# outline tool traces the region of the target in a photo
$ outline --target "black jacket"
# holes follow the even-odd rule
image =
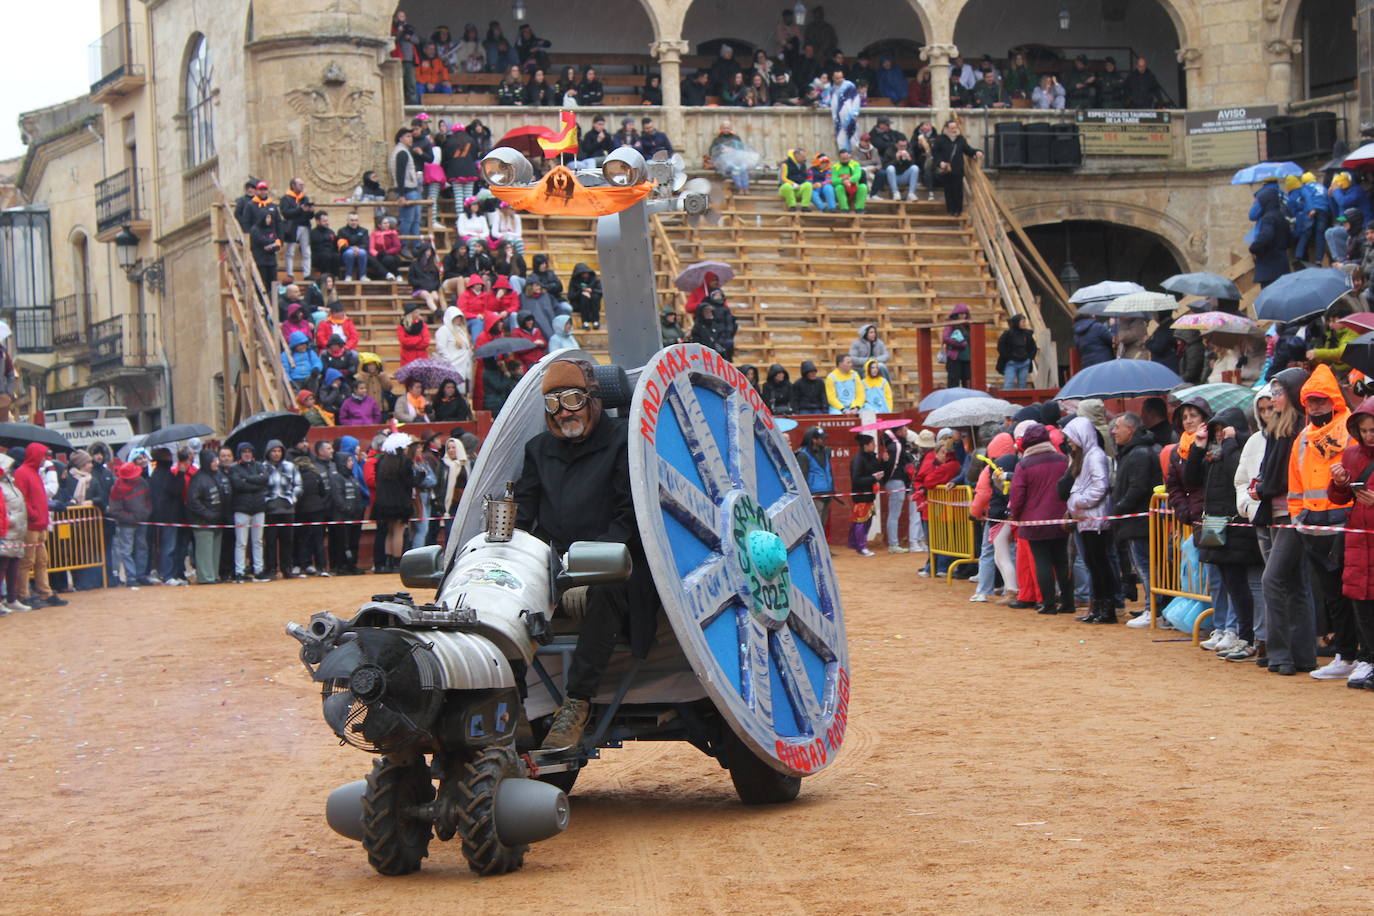
[[[433,402],[432,413],[433,422],[456,422],[473,420],[470,407],[464,395],[458,394],[455,398],[448,400],[442,400],[436,397]]]
[[[313,218],[313,202],[304,194],[298,199],[290,193],[285,193],[279,201],[279,205],[284,227],[290,227],[290,235],[294,238],[295,230],[300,227],[310,228]]]
[[[337,236],[333,229],[317,225],[310,230],[310,241],[312,260],[319,262],[330,261],[338,258]]]
[[[297,515],[325,512],[332,508],[332,494],[328,480],[322,473],[315,461],[305,456],[299,456],[294,461],[302,479],[302,493],[296,504]]]
[[[582,302],[588,301],[599,306],[603,297],[602,284],[596,273],[587,265],[583,263],[577,263],[569,280],[567,288],[567,301],[577,310]],[[590,276],[583,277],[583,273]]]
[[[766,407],[776,416],[786,416],[794,413],[793,402],[793,387],[786,369],[779,364],[773,364],[768,370],[767,376],[761,387],[761,393]],[[782,372],[782,380],[777,382],[773,381],[774,376]]]
[[[708,93],[708,86],[702,86],[693,78],[681,80],[680,89],[680,99],[683,106],[701,107],[705,106]]]
[[[150,480],[150,486],[153,510],[150,520],[155,522],[176,523],[183,522],[185,509],[182,487],[184,479],[181,475],[173,474],[171,465],[155,461]]]
[[[1127,444],[1118,448],[1116,472],[1112,488],[1112,505],[1114,514],[1127,514],[1147,511],[1155,487],[1163,481],[1159,458],[1159,448],[1152,433],[1141,427]],[[1114,526],[1115,537],[1119,541],[1148,537],[1148,517],[1117,520]]]
[[[523,468],[515,490],[518,527],[549,543],[560,556],[574,540],[618,542],[629,546],[635,566],[630,581],[623,585],[593,586],[592,600],[625,601],[628,613],[631,649],[642,658],[653,641],[658,602],[643,550],[630,487],[627,426],[624,421],[603,415],[590,435],[581,442],[570,442],[545,431],[526,442]]]
[[[937,167],[942,163],[948,162],[950,166],[950,175],[961,176],[965,172],[964,158],[973,158],[977,151],[969,143],[963,135],[953,140],[943,133],[934,141],[932,153]]]
[[[872,489],[877,482],[876,472],[882,469],[882,462],[877,454],[865,451],[857,448],[851,460],[850,479],[852,495],[851,500],[855,503],[872,503],[875,498]]]
[[[578,158],[583,159],[589,159],[599,156],[604,156],[614,151],[615,146],[611,132],[603,130],[599,135],[596,131],[590,130],[583,134],[579,143]]]
[[[269,484],[267,471],[260,461],[240,462],[235,463],[227,473],[232,486],[232,496],[231,505],[232,511],[251,514],[265,511]]]
[[[370,248],[370,232],[361,226],[353,227],[346,225],[337,231],[337,237],[345,239],[349,246],[361,248],[366,253]]]
[[[802,376],[793,383],[792,403],[794,411],[799,414],[824,414],[828,412],[824,379],[819,374],[813,379],[805,378],[808,371],[816,370],[815,364],[808,360],[801,363]]]
[[[104,513],[108,506],[110,494],[116,481],[115,475],[107,465],[93,461],[90,468],[91,478],[87,488],[87,499]]]
[[[336,464],[337,471],[336,486],[332,493],[334,517],[338,519],[361,519],[368,505],[368,499],[363,490],[362,485],[352,473],[345,470],[343,466]]]
[[[998,354],[997,371],[1002,372],[1008,362],[1017,362],[1034,359],[1038,351],[1038,347],[1031,331],[1024,328],[1008,328],[999,338],[997,345]]]
[[[1151,361],[1158,363],[1177,373],[1179,368],[1177,339],[1171,325],[1158,325],[1147,339],[1145,345],[1151,356]]]
[[[213,471],[203,468],[192,477],[188,492],[186,504],[188,521],[193,524],[204,525],[217,525],[229,522],[232,516],[231,507],[233,496],[233,489],[228,475],[218,470]]]
[[[1248,424],[1244,413],[1237,408],[1225,408],[1208,422],[1209,441],[1205,448],[1195,443],[1184,465],[1184,479],[1187,486],[1203,488],[1204,515],[1243,521],[1238,515],[1234,477],[1248,433]],[[1254,528],[1248,524],[1227,527],[1225,544],[1220,547],[1199,547],[1199,557],[1202,562],[1230,565],[1259,566],[1262,561]],[[1221,433],[1226,426],[1236,429],[1235,438],[1221,439]]]
[[[576,86],[578,105],[585,106],[602,104],[605,95],[603,85],[600,80],[583,80]]]
[[[550,106],[559,104],[561,100],[552,85],[546,82],[542,84],[531,82],[524,87],[522,94],[522,104],[533,106]]]

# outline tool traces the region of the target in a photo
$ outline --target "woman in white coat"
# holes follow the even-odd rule
[[[459,387],[465,394],[470,393],[470,387],[472,364],[472,342],[460,309],[452,305],[446,308],[441,326],[437,331],[434,338],[436,358],[450,365],[461,374],[463,381]]]

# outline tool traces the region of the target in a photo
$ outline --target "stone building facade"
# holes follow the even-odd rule
[[[217,422],[225,391],[219,373],[222,333],[211,204],[218,198],[217,183],[231,200],[249,175],[267,179],[278,194],[291,176],[301,176],[317,203],[350,195],[365,169],[382,167],[394,128],[409,117],[388,35],[396,0],[338,0],[316,5],[290,0],[225,0],[211,5],[183,0],[102,0],[104,40],[118,43],[124,75],[100,74],[91,97],[100,107],[100,118],[63,138],[35,137],[22,192],[34,206],[51,200],[54,249],[80,231],[88,240],[89,284],[96,292],[92,321],[119,315],[139,316],[122,340],[142,373],[138,406],[164,420]],[[1241,249],[1248,189],[1230,187],[1218,171],[1192,171],[1177,157],[1163,161],[1107,163],[1050,181],[1028,173],[996,175],[994,180],[1015,214],[1027,225],[1091,218],[1135,226],[1159,235],[1187,269],[1225,269]],[[1303,0],[1131,0],[1163,11],[1176,34],[1172,55],[1183,89],[1191,108],[1301,103],[1307,91],[1301,79]],[[693,0],[615,0],[629,17],[647,17],[647,48],[664,76],[663,124],[693,161],[722,111],[680,108],[681,61],[705,35],[683,33],[692,16]],[[1000,0],[897,0],[891,15],[909,23],[923,59],[937,70],[960,52],[955,39],[967,29],[967,11],[997,8]],[[125,173],[136,187],[137,211],[129,215],[138,239],[140,282],[129,282],[110,252],[115,232],[94,225],[101,183]],[[569,51],[595,51],[594,28],[615,28],[615,8],[590,23],[553,3],[530,0],[531,15]],[[780,139],[759,144],[770,149],[782,141],[782,126],[825,140],[827,115],[814,112],[763,113],[751,129]],[[46,391],[59,402],[91,383],[78,358],[65,370],[47,373]],[[511,116],[553,124],[556,112],[479,111],[496,123]],[[947,104],[947,86],[935,80],[934,112],[900,112],[901,121],[936,116]],[[1350,109],[1349,140],[1359,124],[1354,92],[1334,102]],[[55,283],[64,292],[78,288],[57,266],[65,256],[54,258]],[[759,15],[771,24],[778,10],[759,1]],[[1093,23],[1086,8],[1075,14],[1089,34]],[[509,35],[515,26],[502,6]]]

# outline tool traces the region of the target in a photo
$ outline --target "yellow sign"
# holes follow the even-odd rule
[[[1083,154],[1088,155],[1127,156],[1169,156],[1173,154],[1173,140],[1171,130],[1171,113],[1167,111],[1137,110],[1084,110],[1076,112],[1076,119],[1081,139]]]

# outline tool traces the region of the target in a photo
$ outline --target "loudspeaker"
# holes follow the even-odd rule
[[[995,165],[1003,168],[1024,166],[1026,161],[1026,148],[1025,125],[1020,122],[998,122],[994,128],[994,139]]]
[[[1290,116],[1277,116],[1266,120],[1267,153],[1265,158],[1269,161],[1281,161],[1291,158],[1293,146],[1289,126],[1298,119]]]
[[[1079,167],[1082,163],[1082,149],[1077,124],[1054,124],[1055,133],[1052,139],[1051,156],[1052,163],[1058,166]]]
[[[1053,125],[1047,122],[1034,122],[1025,125],[1026,156],[1025,161],[1027,166],[1047,166],[1052,164],[1052,157]]]

